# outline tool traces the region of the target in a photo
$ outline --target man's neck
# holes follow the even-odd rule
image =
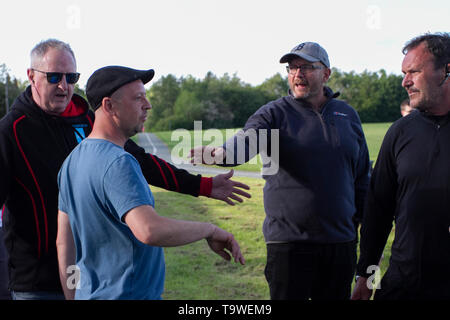
[[[125,143],[128,139],[128,138],[119,133],[115,130],[110,130],[103,128],[96,127],[95,123],[94,122],[94,127],[91,133],[90,134],[87,138],[92,139],[101,139],[106,140],[119,146],[123,148],[124,148]]]
[[[325,95],[321,95],[321,96],[316,97],[313,99],[297,99],[301,101],[303,101],[302,100],[311,106],[314,111],[319,112],[321,111],[322,107],[325,103],[327,101],[327,97]]]
[[[450,111],[450,90],[448,89],[443,96],[443,97],[440,101],[442,102],[432,107],[427,110],[430,114],[437,116],[442,116],[447,115]]]
[[[324,95],[320,95],[322,96],[316,97],[318,98],[311,102],[310,103],[313,107],[315,111],[320,112],[322,107],[325,103],[327,101],[327,97]]]

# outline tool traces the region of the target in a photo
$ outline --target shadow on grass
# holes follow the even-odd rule
[[[156,203],[155,208],[160,215],[176,219],[197,221],[210,222],[234,234],[240,245],[247,264],[243,266],[232,261],[226,261],[210,250],[205,240],[179,247],[164,248],[166,263],[166,279],[163,299],[170,300],[218,300],[269,299],[269,291],[264,276],[264,268],[266,261],[266,250],[261,228],[264,217],[264,212],[262,206],[262,199],[251,199],[235,206],[229,206],[222,202],[202,197],[196,198],[152,187]]]

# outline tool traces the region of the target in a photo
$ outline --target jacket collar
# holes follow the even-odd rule
[[[35,102],[32,97],[31,86],[28,86],[23,93],[19,96],[18,101],[19,102],[12,107],[18,109],[28,114],[33,115],[47,116],[49,117],[51,116],[41,109]],[[73,94],[72,98],[66,109],[59,117],[64,118],[71,118],[86,115],[89,109],[89,105],[85,99],[79,95]]]

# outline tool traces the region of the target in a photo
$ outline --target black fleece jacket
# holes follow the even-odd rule
[[[450,112],[445,116],[436,117],[423,112],[414,112],[409,115],[396,121],[389,129],[383,141],[370,183],[361,234],[360,257],[357,269],[359,275],[370,277],[372,273],[367,271],[369,266],[377,265],[393,225],[395,221],[395,238],[392,246],[390,264],[385,276],[390,281],[382,283],[381,290],[400,289],[423,298],[450,298],[450,279],[448,275],[450,268]]]
[[[53,116],[46,113],[35,104],[31,95],[31,87],[28,87],[15,101],[10,112],[0,122],[0,204],[5,204],[5,211],[3,215],[3,227],[5,234],[5,243],[9,256],[10,289],[17,291],[61,291],[57,261],[56,242],[58,202],[57,174],[64,160],[77,144],[91,132],[94,120],[94,113],[90,110],[86,101],[78,95],[72,97],[72,112],[67,116]],[[124,148],[136,157],[140,164],[145,177],[150,184],[170,190],[198,196],[202,183],[206,180],[199,175],[191,175],[187,171],[178,169],[153,155],[148,154],[129,139]]]
[[[361,220],[366,191],[368,186],[370,165],[367,146],[359,117],[356,111],[346,103],[335,98],[340,94],[335,94],[328,88],[323,89],[328,99],[319,112],[314,110],[307,102],[287,96],[264,105],[249,118],[241,134],[236,135],[224,145],[227,152],[225,165],[242,163],[239,159],[238,146],[246,151],[244,162],[252,158],[264,145],[262,132],[267,131],[267,150],[273,161],[264,166],[272,166],[278,161],[279,170],[268,170],[269,174],[263,175],[266,182],[264,189],[264,202],[266,217],[263,226],[263,232],[267,243],[280,242],[340,243],[356,240],[355,219]],[[258,146],[253,145],[248,133],[253,129],[256,133]],[[234,149],[230,160],[229,149]],[[279,135],[276,139],[276,129]],[[278,144],[278,153],[275,144]]]

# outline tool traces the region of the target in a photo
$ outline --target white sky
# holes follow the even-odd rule
[[[242,80],[255,86],[278,72],[284,73],[284,66],[279,63],[280,57],[302,41],[317,41],[328,51],[331,65],[345,71],[377,71],[383,68],[389,73],[400,74],[402,57],[401,48],[410,38],[428,31],[450,31],[450,0],[324,0],[320,1],[284,0],[121,0],[62,0],[56,1],[44,0],[34,1],[15,0],[1,2],[0,28],[1,32],[0,63],[5,63],[14,77],[26,80],[26,69],[29,65],[29,51],[42,39],[56,38],[71,44],[77,58],[78,70],[82,75],[79,82],[82,89],[93,71],[107,65],[116,64],[141,69],[154,68],[156,73],[154,81],[170,72],[178,77],[189,75],[202,79],[209,70],[219,77],[226,73],[235,74]]]

